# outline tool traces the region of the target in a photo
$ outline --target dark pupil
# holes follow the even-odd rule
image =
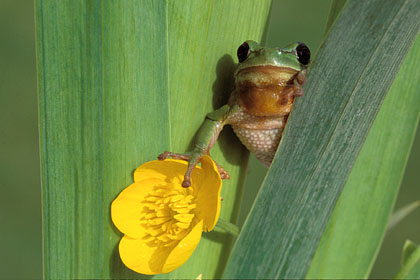
[[[300,63],[304,65],[305,65],[309,64],[310,60],[310,51],[308,47],[304,44],[299,44],[296,49],[297,57]]]
[[[240,63],[246,60],[248,56],[249,52],[249,47],[248,43],[245,42],[238,48],[237,53],[238,59]]]

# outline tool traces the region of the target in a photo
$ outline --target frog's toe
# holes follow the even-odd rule
[[[185,154],[179,154],[166,151],[164,152],[158,156],[158,160],[164,160],[168,158],[178,159],[182,160],[189,161],[190,156]]]
[[[185,175],[187,176],[184,176],[184,181],[183,179],[182,186],[183,188],[187,188],[191,186],[191,179],[189,175]]]
[[[301,87],[297,87],[295,91],[293,92],[293,96],[296,97],[304,96],[303,95],[304,93],[302,88]]]
[[[170,152],[166,151],[164,152],[157,157],[159,161],[160,160],[164,160],[169,157],[169,153]]]
[[[219,173],[221,177],[221,179],[230,179],[230,176],[228,172],[220,165],[216,163],[217,168]]]

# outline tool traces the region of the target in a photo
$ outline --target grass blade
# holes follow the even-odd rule
[[[420,86],[420,36],[418,36],[407,56],[384,101],[350,174],[343,191],[328,224],[306,278],[342,278],[346,277],[360,279],[368,277],[381,244],[403,175],[415,134],[420,112],[420,96],[417,91]],[[411,78],[407,82],[407,76]]]
[[[326,30],[328,31],[331,26],[332,26],[335,20],[339,14],[345,4],[347,0],[333,0],[331,7]]]
[[[150,34],[165,34],[166,24],[161,19],[165,17],[165,2],[158,2],[147,10],[140,2],[88,1],[36,1],[38,67],[43,201],[44,278],[128,278],[136,276],[125,268],[118,259],[117,245],[120,236],[111,224],[109,209],[112,199],[125,187],[132,182],[131,171],[142,163],[151,159],[170,144],[169,131],[167,64],[165,50],[166,36],[146,36]],[[160,92],[152,98],[144,99],[140,92]],[[142,19],[148,19],[148,29],[143,29]],[[142,71],[136,70],[142,64]]]
[[[378,110],[405,56],[419,29],[420,24],[417,19],[420,15],[419,1],[370,1],[366,2],[349,1],[340,14],[316,58],[308,75],[309,79],[305,87],[306,97],[298,100],[293,112],[278,152],[232,252],[224,277],[229,278],[304,278],[325,226]]]
[[[394,227],[399,223],[406,217],[415,210],[420,207],[420,201],[416,201],[399,209],[394,213],[392,215],[388,223],[387,231]]]
[[[410,240],[406,240],[404,244],[403,249],[401,261],[402,266],[406,265],[410,259],[410,258],[417,248],[417,246]]]
[[[195,1],[178,1],[168,1],[168,14],[169,70],[168,74],[170,97],[171,149],[176,152],[182,152],[191,147],[193,137],[203,121],[206,114],[226,103],[233,84],[233,73],[235,66],[237,48],[241,43],[249,38],[260,41],[268,15],[270,4],[270,0],[258,1],[210,1],[205,0]],[[212,157],[228,171],[232,179],[223,181],[222,197],[224,198],[220,217],[227,221],[236,223],[243,182],[247,165],[248,153],[239,142],[231,129],[224,129],[211,152]],[[171,273],[154,277],[161,279],[177,279],[194,278],[201,273],[203,278],[220,278],[232,245],[233,238],[227,233],[213,232],[203,234],[200,244],[191,257],[183,266]],[[253,17],[254,23],[248,20]],[[227,34],[221,38],[221,34]]]
[[[110,219],[110,204],[119,192],[133,181],[131,171],[144,162],[155,159],[158,154],[165,150],[184,152],[206,114],[225,101],[226,94],[230,94],[234,64],[232,57],[238,46],[246,39],[260,40],[270,5],[270,1],[222,1],[218,2],[200,1],[99,1],[67,0],[63,1],[37,0],[36,5],[37,55],[39,90],[41,153],[43,199],[44,261],[45,278],[73,279],[78,278],[138,278],[142,276],[127,269],[119,259],[117,246],[121,235],[112,225]],[[233,179],[225,184],[222,195],[225,199],[221,215],[225,220],[234,221],[247,159],[247,153],[230,132],[226,130],[211,155],[230,172]],[[224,260],[232,240],[224,234],[205,234],[196,252],[182,268],[169,275],[159,276],[165,278],[194,278],[201,272],[205,278],[220,276]]]
[[[418,245],[417,248],[408,256],[401,269],[395,277],[395,279],[419,279],[420,277],[420,248]],[[410,243],[409,247],[411,247],[410,250],[413,250],[412,245],[415,245]],[[408,248],[404,245],[404,249]]]

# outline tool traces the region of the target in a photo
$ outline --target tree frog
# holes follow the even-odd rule
[[[161,160],[170,157],[188,161],[188,166],[182,186],[188,188],[191,184],[191,172],[204,154],[208,154],[225,125],[229,124],[243,144],[263,163],[268,166],[271,164],[279,143],[295,98],[303,95],[302,86],[305,82],[306,70],[310,62],[310,49],[303,43],[299,42],[293,43],[283,48],[269,48],[263,47],[254,41],[248,40],[239,46],[237,53],[239,63],[234,74],[235,84],[228,103],[217,110],[208,114],[205,120],[197,133],[193,150],[185,154],[175,154],[167,151],[157,157]],[[230,175],[218,164],[218,169],[222,179],[228,179]]]

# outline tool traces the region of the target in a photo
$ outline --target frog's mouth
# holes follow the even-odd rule
[[[297,75],[298,71],[292,68],[286,67],[281,67],[270,65],[263,65],[259,66],[253,66],[242,69],[236,73],[236,84],[246,83],[248,84],[250,83],[259,88],[262,88],[275,85],[284,86],[293,82],[293,78]]]
[[[254,66],[242,69],[237,73],[235,83],[240,105],[247,113],[258,116],[274,116],[287,115],[290,111],[294,100],[293,95],[289,94],[293,86],[293,81],[299,71],[286,67],[278,67],[269,65],[271,66]]]

